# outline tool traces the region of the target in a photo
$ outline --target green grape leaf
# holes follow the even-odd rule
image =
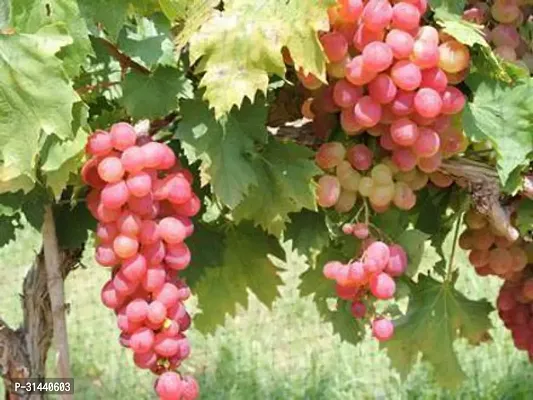
[[[208,268],[205,273],[196,284],[196,291],[199,306],[203,311],[195,317],[195,326],[200,332],[211,333],[220,325],[224,323],[226,315],[235,316],[238,304],[246,308],[248,304],[248,288],[266,307],[271,307],[274,301],[279,295],[279,287],[282,282],[276,267],[269,256],[270,254],[280,258],[283,257],[283,250],[276,239],[247,224],[242,224],[227,233],[222,264],[214,268]]]
[[[70,124],[72,120],[71,110],[78,97],[72,88],[62,68],[62,62],[53,55],[63,46],[71,43],[70,37],[61,35],[55,27],[49,26],[34,34],[0,35],[0,85],[3,89],[0,96],[0,192],[23,190],[27,192],[33,187],[35,180],[35,161],[39,148],[41,134],[48,135],[53,134],[62,140],[73,138]]]
[[[329,242],[329,233],[324,214],[303,209],[300,213],[294,213],[289,215],[291,221],[287,226],[284,236],[284,238],[293,242],[292,247],[301,255],[306,256],[310,262],[313,255],[322,251]]]
[[[209,20],[213,13],[215,7],[219,4],[219,0],[160,0],[159,2],[162,10],[169,20],[177,22],[177,26],[178,32],[174,40],[174,43],[178,52],[187,44],[192,36],[200,29],[203,24]]]
[[[77,76],[80,68],[86,61],[87,57],[94,54],[88,34],[89,34],[85,21],[80,15],[80,11],[76,0],[53,0],[44,2],[40,0],[18,0],[13,2],[12,13],[12,22],[14,27],[18,32],[25,33],[34,33],[45,26],[56,23],[64,23],[69,33],[73,40],[72,44],[62,49],[58,56],[64,61],[64,68],[70,76]]]
[[[21,199],[21,211],[30,225],[37,230],[41,231],[44,220],[45,206],[51,202],[47,192],[42,186],[35,186],[32,191],[25,195]]]
[[[88,134],[86,130],[80,129],[73,140],[59,141],[56,136],[51,136],[52,142],[46,153],[43,164],[40,170],[45,174],[47,186],[51,189],[55,197],[59,198],[61,194],[68,182],[71,174],[76,172],[79,168],[84,152]]]
[[[179,274],[185,278],[188,285],[195,291],[198,283],[205,275],[209,268],[222,266],[225,248],[226,235],[204,223],[195,222],[195,228],[194,235],[187,239],[186,243],[193,255],[191,262],[188,268]]]
[[[127,27],[121,31],[118,40],[118,46],[123,53],[150,69],[157,65],[172,66],[176,66],[176,61],[174,57],[174,47],[171,34],[169,21],[159,12],[150,18],[138,18],[136,25]]]
[[[115,40],[126,21],[130,0],[91,0],[89,1],[80,1],[79,3],[81,14],[87,21],[92,23],[91,27],[94,29],[94,27],[101,24],[110,36],[111,40]]]
[[[171,67],[160,67],[150,74],[143,74],[133,70],[126,75],[123,84],[123,94],[122,103],[130,115],[136,119],[161,117],[176,109],[178,105],[178,98],[188,98],[192,97],[193,93],[192,83],[187,79],[182,71]]]
[[[453,347],[454,340],[458,338],[465,338],[472,344],[477,344],[488,339],[491,326],[489,314],[493,309],[489,302],[482,300],[476,301],[470,300],[460,293],[449,283],[441,283],[426,275],[420,275],[417,283],[411,283],[410,298],[407,313],[395,322],[395,330],[393,338],[384,344],[393,366],[400,372],[401,376],[405,378],[418,359],[418,354],[422,353],[422,360],[427,361],[434,367],[436,380],[445,387],[457,387],[465,376]]]
[[[409,219],[408,214],[404,211],[400,210],[396,208],[392,208],[384,213],[376,214],[372,217],[371,222],[374,226],[386,235],[393,240],[396,240],[407,228],[409,224]]]
[[[214,110],[217,119],[231,110],[233,106],[239,107],[245,97],[253,100],[258,91],[266,93],[270,73],[283,77],[285,73],[285,67],[281,53],[282,46],[287,46],[291,52],[296,68],[301,68],[325,80],[325,58],[317,34],[317,30],[328,30],[329,26],[326,10],[332,2],[328,1],[315,2],[311,1],[288,2],[279,0],[266,0],[259,2],[252,0],[231,0],[224,3],[224,11],[214,12],[212,16],[190,40],[190,56],[193,63],[201,59],[197,69],[197,73],[204,73],[199,86],[206,88],[204,96]]]
[[[10,217],[16,215],[20,211],[22,192],[18,192],[14,193],[10,192],[7,192],[0,195],[0,216],[5,216]]]
[[[521,201],[517,210],[516,224],[522,235],[525,236],[531,235],[533,231],[533,200],[525,198],[521,200]]]
[[[259,184],[251,189],[249,194],[244,199],[234,210],[233,215],[236,221],[250,220],[267,231],[279,237],[290,219],[289,214],[303,209],[316,210],[314,175],[318,175],[320,171],[312,158],[314,153],[309,149],[293,143],[280,143],[272,139],[258,156],[255,161]]]
[[[11,1],[9,0],[1,0],[0,3],[0,29],[4,29],[8,27],[10,22],[11,12]]]
[[[462,15],[463,11],[465,7],[465,0],[429,0],[429,4],[430,8],[436,12],[441,12],[445,11],[451,14]]]
[[[82,203],[78,203],[74,205],[68,204],[54,204],[54,218],[56,226],[56,231],[59,247],[65,249],[72,249],[81,248],[87,240],[90,232],[96,230],[96,221],[87,208],[86,204]]]
[[[442,31],[454,37],[458,41],[467,46],[473,46],[478,45],[484,47],[491,48],[485,38],[483,31],[483,26],[472,23],[462,19],[460,16],[455,15],[444,12],[436,12],[435,17],[438,24],[442,27]]]
[[[408,267],[405,275],[412,277],[416,274],[424,253],[426,241],[431,237],[429,235],[416,229],[411,229],[402,233],[395,241],[397,244],[401,245],[407,254],[408,258]]]
[[[14,223],[19,220],[18,215],[20,214],[15,214],[17,215],[11,216],[0,215],[0,248],[8,244],[16,238],[16,227]]]
[[[240,203],[249,190],[250,186],[258,184],[258,175],[252,163],[251,156],[255,151],[255,143],[265,143],[267,136],[265,125],[267,112],[263,102],[257,100],[253,105],[246,102],[240,110],[233,112],[225,118],[217,121],[205,103],[199,100],[187,100],[180,103],[183,118],[178,127],[177,135],[184,145],[189,162],[193,163],[198,160],[202,160],[202,177],[205,184],[210,183],[214,194],[226,205],[233,208]]]
[[[343,252],[331,246],[329,246],[318,255],[315,265],[308,268],[300,277],[299,291],[301,296],[311,296],[323,320],[332,324],[333,331],[344,341],[354,344],[358,344],[364,338],[365,326],[361,321],[354,318],[350,310],[350,304],[337,298],[334,282],[327,280],[323,274],[323,266],[328,262],[334,260],[342,261],[345,258]],[[329,303],[334,299],[337,299],[336,306],[332,307]]]
[[[489,139],[497,153],[497,167],[501,182],[505,186],[515,168],[528,165],[531,151],[533,147],[533,104],[528,100],[533,94],[533,84],[531,79],[527,79],[512,87],[495,81],[481,80],[475,74],[467,82],[475,87],[473,100],[467,104],[463,113],[463,124],[466,137],[479,141]]]

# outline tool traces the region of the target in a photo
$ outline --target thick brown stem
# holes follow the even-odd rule
[[[519,234],[517,229],[513,227],[510,220],[511,210],[502,206],[500,200],[501,188],[499,178],[495,169],[490,166],[483,163],[463,158],[454,160],[445,160],[440,169],[441,172],[465,183],[467,188],[471,194],[474,203],[477,210],[488,217],[493,227],[502,235],[512,241],[518,240]]]
[[[64,298],[64,278],[61,267],[62,263],[57,240],[53,211],[51,206],[47,206],[45,210],[45,215],[43,229],[43,247],[47,279],[47,286],[51,305],[52,319],[54,346],[57,352],[57,370],[60,378],[71,378],[67,329],[66,322],[66,310]],[[61,399],[71,399],[72,395],[63,395]]]

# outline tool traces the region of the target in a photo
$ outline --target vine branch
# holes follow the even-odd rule
[[[64,283],[64,277],[61,268],[62,262],[58,246],[52,206],[48,205],[45,210],[43,230],[43,249],[47,280],[47,286],[50,298],[52,316],[53,334],[54,345],[57,352],[57,367],[60,378],[71,378],[67,329],[65,314]],[[72,395],[62,395],[61,399],[71,399]]]
[[[151,72],[149,69],[135,61],[130,57],[122,52],[116,45],[109,41],[103,38],[98,38],[111,56],[117,60],[120,64],[123,71],[128,68],[132,69],[143,74],[150,74]]]

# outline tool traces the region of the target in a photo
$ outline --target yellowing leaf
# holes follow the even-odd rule
[[[41,134],[47,135],[54,134],[61,139],[72,138],[71,122],[72,118],[72,105],[79,98],[71,86],[62,68],[62,63],[54,55],[61,47],[72,42],[69,37],[61,36],[53,26],[48,26],[34,34],[0,35],[0,131],[0,192],[22,189],[29,192],[35,180],[34,168]]]
[[[224,11],[214,12],[212,18],[203,25],[199,32],[192,37],[190,51],[192,62],[200,61],[196,72],[204,73],[200,85],[206,88],[204,96],[214,110],[217,119],[229,112],[234,105],[239,106],[244,98],[253,99],[257,91],[266,92],[270,74],[284,76],[285,68],[281,52],[282,46],[287,46],[291,52],[296,66],[325,80],[325,58],[317,36],[317,29],[328,30],[328,23],[326,10],[331,1],[303,1],[267,0],[262,1],[248,0],[233,0],[225,3]]]

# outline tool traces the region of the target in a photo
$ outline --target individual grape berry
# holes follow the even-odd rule
[[[337,166],[343,161],[346,154],[346,150],[342,143],[336,142],[332,142],[321,145],[315,157],[315,161],[317,165],[321,168],[326,170],[333,168]]]
[[[389,320],[384,318],[380,318],[372,321],[372,334],[378,341],[382,342],[391,339],[394,333],[394,327],[393,323]]]
[[[363,61],[363,68],[370,70],[374,70],[380,72],[384,71],[390,67],[393,61],[393,53],[390,47],[385,43],[376,41],[368,44],[364,49],[362,53]]]
[[[408,33],[398,29],[391,29],[387,35],[385,41],[390,48],[393,54],[394,58],[399,60],[404,59],[408,59],[412,52],[414,45],[414,40],[412,36]]]
[[[385,29],[390,23],[393,17],[393,9],[388,0],[370,0],[366,5],[363,12],[362,19],[364,26],[373,31],[379,31]]]
[[[330,62],[338,62],[344,59],[348,51],[348,44],[346,40],[343,35],[337,32],[333,31],[325,34],[320,37],[320,41],[324,49],[326,56]]]
[[[414,99],[415,93],[413,92],[398,90],[396,97],[391,104],[391,110],[394,115],[399,116],[406,116],[412,113],[414,109]]]
[[[333,98],[336,104],[340,107],[345,108],[349,107],[354,106],[361,97],[363,97],[363,91],[361,87],[354,85],[345,79],[341,79],[335,83],[333,91]]]
[[[364,318],[366,314],[366,307],[363,303],[359,302],[353,302],[351,308],[351,312],[354,317],[358,319]]]
[[[394,5],[392,9],[392,27],[406,31],[408,31],[417,28],[420,22],[421,15],[420,11],[417,7],[412,4],[408,2],[399,2]]]
[[[432,157],[439,151],[440,147],[440,136],[433,129],[422,127],[418,129],[419,134],[412,148],[414,153],[419,157],[426,158]]]
[[[374,260],[377,264],[379,269],[382,270],[385,268],[389,261],[390,253],[389,247],[385,243],[378,241],[376,241],[367,248],[365,252],[366,258]]]
[[[353,230],[354,226],[353,224],[344,224],[341,229],[342,229],[342,232],[346,235],[351,235],[353,234]]]
[[[361,179],[361,175],[351,166],[350,162],[346,161],[342,161],[336,168],[336,174],[340,184],[343,189],[350,191],[357,191],[359,187],[359,183]]]
[[[112,142],[114,148],[120,151],[123,151],[130,147],[134,145],[137,139],[137,134],[132,126],[124,122],[120,122],[115,124],[111,127],[110,134]]]
[[[422,80],[422,76],[420,68],[417,65],[410,61],[405,60],[401,60],[396,62],[393,66],[391,70],[391,76],[394,82],[398,88],[408,91],[412,91],[416,89],[420,86]]]
[[[368,225],[367,225],[363,223],[358,223],[353,226],[353,235],[359,239],[363,240],[369,237],[369,232]]]
[[[415,168],[417,164],[417,158],[415,154],[408,148],[397,148],[393,153],[392,160],[396,165],[400,171],[405,172],[409,171]]]
[[[470,54],[468,48],[456,40],[451,40],[443,43],[439,46],[439,62],[438,66],[445,71],[449,73],[456,73],[465,69],[468,68],[470,61]]]
[[[357,198],[356,191],[341,190],[338,200],[334,207],[337,212],[342,213],[346,213],[352,210],[355,205]]]
[[[125,259],[132,257],[137,253],[139,246],[139,242],[135,239],[121,234],[117,236],[113,242],[113,250],[120,258]]]
[[[371,292],[376,298],[384,300],[389,299],[393,297],[396,290],[396,285],[393,278],[387,274],[387,273],[384,272],[373,275],[370,280],[370,288]]]
[[[395,143],[401,146],[406,146],[406,147],[414,145],[417,140],[419,136],[419,130],[417,125],[411,120],[407,118],[400,118],[394,122],[391,126],[390,131],[392,139]]]
[[[422,69],[422,75],[421,88],[429,88],[434,90],[440,93],[444,92],[448,85],[448,79],[445,72],[441,69],[437,67]]]
[[[348,149],[346,157],[348,161],[349,161],[353,168],[360,171],[365,171],[369,169],[372,164],[373,156],[371,150],[366,146],[362,144],[358,144]]]
[[[89,137],[88,142],[86,148],[87,152],[95,156],[104,156],[111,152],[113,147],[111,136],[107,132],[103,131],[96,131]]]
[[[359,99],[354,109],[354,113],[356,121],[362,126],[366,128],[372,127],[378,124],[381,118],[382,114],[382,109],[380,104],[372,99],[370,96],[365,96]]]
[[[121,180],[124,174],[124,169],[120,159],[117,157],[112,156],[108,156],[101,161],[98,166],[98,173],[102,180],[109,183],[113,183],[117,182]]]
[[[463,93],[458,89],[452,86],[448,86],[442,95],[442,113],[450,115],[459,113],[464,107],[466,103],[466,99]]]
[[[360,55],[353,58],[346,66],[346,78],[351,84],[358,86],[362,86],[366,84],[372,80],[377,76],[377,71],[370,70],[364,67],[363,56]]]
[[[370,97],[376,102],[380,104],[387,104],[393,101],[397,94],[397,88],[393,81],[388,74],[381,73],[368,84],[368,89]]]
[[[385,29],[377,30],[372,30],[368,28],[365,24],[360,24],[357,29],[353,38],[353,45],[358,51],[362,52],[369,43],[383,41],[385,34]]]
[[[438,116],[441,112],[443,107],[443,103],[442,99],[440,95],[436,90],[429,88],[420,88],[417,92],[414,98],[414,107],[417,112],[422,116],[428,118],[434,118]]]
[[[339,198],[341,190],[341,186],[338,178],[330,175],[323,175],[319,180],[316,194],[318,203],[321,207],[327,208],[332,207],[336,204]]]

